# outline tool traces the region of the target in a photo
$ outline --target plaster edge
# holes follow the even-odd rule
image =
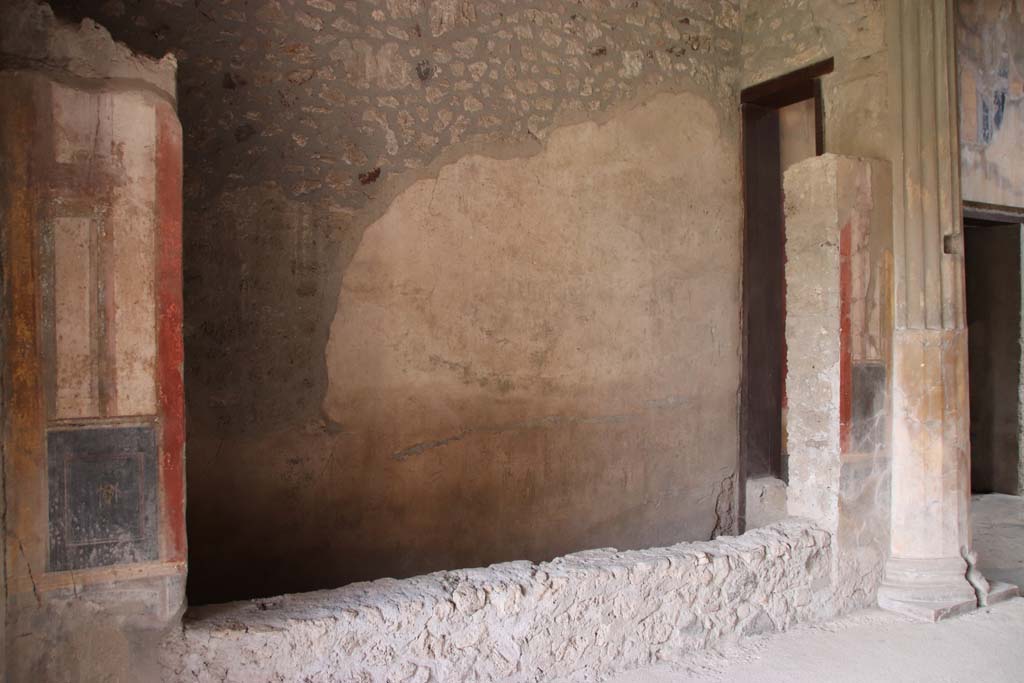
[[[34,0],[13,0],[0,9],[0,69],[33,68],[65,74],[82,79],[97,79],[139,82],[160,92],[173,103],[176,99],[177,60],[170,52],[158,60],[134,52],[122,42],[115,41],[107,29],[87,17],[77,24],[58,19],[48,3],[38,3]]]

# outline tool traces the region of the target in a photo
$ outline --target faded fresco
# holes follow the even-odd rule
[[[958,53],[960,82],[962,194],[965,200],[1024,208],[1024,71],[1024,0],[961,0],[958,4]]]

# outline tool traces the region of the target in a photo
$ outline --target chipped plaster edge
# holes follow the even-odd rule
[[[327,289],[331,292],[323,301],[323,310],[327,311],[328,320],[333,321],[341,297],[343,276],[369,228],[382,219],[397,199],[418,182],[437,182],[444,170],[457,164],[464,159],[475,157],[499,161],[534,158],[545,153],[552,139],[577,126],[590,126],[599,129],[636,110],[644,107],[663,97],[689,97],[699,101],[713,112],[716,125],[715,134],[721,139],[735,145],[737,151],[733,160],[738,178],[740,173],[739,126],[738,108],[719,107],[695,82],[675,85],[649,85],[638,88],[634,96],[596,112],[558,111],[551,127],[540,133],[528,137],[495,139],[491,134],[474,135],[446,147],[427,164],[421,167],[404,169],[383,176],[374,194],[367,194],[368,202],[361,207],[344,212],[335,212],[333,218],[342,222],[353,237],[340,250]],[[325,407],[327,395],[325,383],[319,410],[320,421],[326,431],[339,431],[343,426],[333,418]],[[323,349],[318,361],[326,377],[327,349],[332,324],[328,324],[325,329]]]
[[[41,70],[59,78],[109,82],[126,87],[154,90],[172,103],[176,101],[177,59],[170,53],[158,60],[134,52],[122,42],[115,41],[107,29],[87,17],[77,24],[58,19],[49,4],[30,0],[11,0],[0,7],[0,70]]]
[[[595,112],[563,110],[556,114],[553,124],[543,131],[531,132],[528,136],[497,138],[489,132],[469,136],[464,140],[447,146],[427,164],[416,168],[398,169],[385,175],[376,193],[371,195],[365,205],[348,213],[351,228],[361,231],[382,218],[395,199],[418,181],[437,180],[444,169],[467,157],[478,157],[495,160],[527,159],[544,153],[551,138],[565,129],[583,125],[593,125],[599,128],[635,110],[646,106],[658,98],[668,96],[689,96],[700,100],[715,112],[718,136],[734,141],[737,151],[735,162],[737,175],[740,170],[738,108],[722,107],[695,83],[671,85],[664,84],[640,86],[632,97]]]

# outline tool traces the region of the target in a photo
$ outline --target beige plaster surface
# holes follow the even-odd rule
[[[723,410],[703,425],[690,424],[693,434],[677,433],[678,451],[656,455],[641,449],[621,456],[654,467],[662,459],[687,460],[690,472],[731,472],[732,397],[737,381],[737,207],[735,203],[735,161],[720,152],[735,143],[722,137],[714,110],[697,97],[664,95],[603,124],[580,124],[555,131],[542,154],[526,159],[497,160],[471,155],[443,169],[436,180],[419,181],[402,194],[366,233],[346,273],[326,353],[329,382],[324,411],[341,429],[364,436],[373,459],[440,460],[466,447],[466,438],[568,423],[635,422],[649,415],[710,402]],[[706,477],[699,476],[675,484],[689,488]],[[664,461],[666,476],[677,468]],[[702,447],[715,439],[716,450]]]
[[[824,618],[834,612],[829,586],[830,534],[801,520],[786,520],[741,536],[637,551],[602,549],[579,552],[544,563],[512,562],[481,568],[440,572],[404,580],[384,579],[337,589],[204,607],[187,616],[181,637],[168,640],[163,653],[164,679],[170,683],[253,683],[293,681],[389,683],[393,681],[501,681],[506,683],[602,680],[617,671],[660,661],[676,661],[693,652],[740,635],[788,628],[799,622]]]
[[[769,476],[767,477],[748,478],[746,482],[746,529],[750,530],[760,528],[785,518],[787,514],[787,487],[785,481]]]
[[[743,41],[741,83],[746,87],[783,75],[830,57],[834,58],[834,71],[822,78],[825,152],[887,160],[891,153],[888,143],[885,18],[885,4],[876,0],[851,0],[844,2],[829,0],[741,0]]]
[[[1001,494],[972,496],[971,506],[972,538],[973,547],[978,555],[978,566],[988,580],[1011,583],[1024,591],[1024,497]]]
[[[431,569],[522,558],[541,560],[588,546],[641,547],[707,537],[731,530],[738,365],[739,212],[735,140],[721,125],[715,110],[696,94],[661,95],[620,112],[604,123],[582,123],[555,130],[535,156],[496,159],[472,154],[442,168],[437,178],[414,182],[367,230],[345,273],[324,359],[328,374],[324,433],[311,427],[298,447],[290,436],[261,441],[259,451],[296,448],[285,460],[257,458],[257,450],[227,446],[223,452],[238,460],[227,473],[220,462],[190,461],[192,479],[220,489],[216,502],[203,502],[209,534],[231,518],[262,519],[270,499],[283,501],[270,522],[219,535],[225,552],[242,545],[232,559],[262,556],[277,568],[280,555],[316,549],[316,560],[291,579],[306,588],[339,584],[338,576],[373,576],[373,566],[392,557],[391,575],[403,576]]]
[[[786,257],[786,310],[789,483],[786,493],[789,514],[808,517],[835,533],[835,564],[837,592],[848,595],[852,605],[862,606],[873,602],[888,544],[889,504],[889,462],[884,431],[876,427],[886,424],[885,380],[855,385],[856,364],[877,353],[877,342],[881,335],[879,310],[883,305],[880,261],[869,258],[872,243],[887,231],[890,177],[886,162],[827,154],[797,163],[785,173]],[[875,409],[852,409],[856,399]],[[857,396],[875,394],[874,401]]]

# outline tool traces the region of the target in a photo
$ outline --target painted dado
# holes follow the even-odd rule
[[[185,574],[183,349],[181,339],[181,130],[175,111],[174,59],[146,60],[113,43],[105,30],[88,21],[75,28],[57,22],[45,5],[0,14],[0,87],[6,95],[0,103],[0,211],[3,217],[3,449],[7,652],[8,680],[60,680],[73,670],[86,681],[109,669],[102,655],[78,664],[75,651],[102,637],[115,650],[129,648],[124,621],[143,629],[160,629],[176,620],[183,609]],[[72,626],[92,622],[88,630]]]

